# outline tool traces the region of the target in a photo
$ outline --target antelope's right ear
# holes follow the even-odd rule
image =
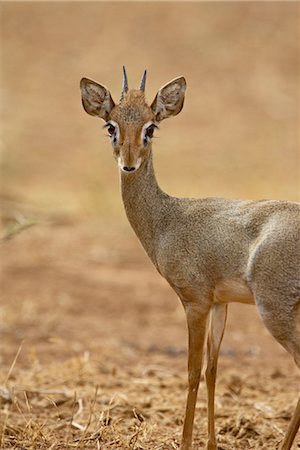
[[[81,92],[82,98],[82,103],[85,110],[90,115],[99,117],[107,121],[109,117],[111,110],[114,108],[115,104],[108,89],[105,87],[91,80],[86,78],[82,78],[80,85]]]

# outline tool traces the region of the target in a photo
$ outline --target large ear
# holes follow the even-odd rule
[[[88,114],[99,117],[107,121],[109,117],[111,111],[115,105],[115,104],[108,89],[105,87],[91,80],[86,78],[82,78],[80,85],[81,92],[82,96],[82,103],[85,110]]]
[[[186,87],[186,82],[184,77],[180,77],[171,81],[167,84],[162,87],[158,92],[151,106],[151,108],[155,115],[155,120],[159,122],[171,116],[177,115],[181,110],[183,106]]]

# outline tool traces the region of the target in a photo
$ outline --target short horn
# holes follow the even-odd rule
[[[143,76],[141,80],[140,86],[140,90],[143,92],[145,91],[145,87],[146,81],[147,70],[145,70]]]
[[[128,82],[125,66],[123,66],[123,81],[122,92],[121,99],[123,98],[124,94],[128,92]]]

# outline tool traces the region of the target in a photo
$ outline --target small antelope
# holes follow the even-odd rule
[[[87,78],[81,79],[81,88],[83,107],[88,114],[104,119],[120,173],[122,197],[128,219],[146,252],[158,271],[169,283],[181,300],[186,314],[189,338],[188,365],[188,391],[181,446],[181,450],[191,450],[195,408],[205,343],[207,347],[207,366],[205,374],[208,394],[208,433],[207,450],[217,450],[214,417],[214,398],[218,356],[225,328],[228,302],[237,302],[256,305],[266,327],[275,338],[293,357],[300,369],[300,300],[299,263],[300,237],[299,204],[286,201],[243,201],[218,198],[188,199],[172,197],[163,192],[157,184],[152,162],[152,138],[161,121],[179,113],[183,107],[186,85],[184,77],[177,78],[160,88],[150,107],[145,101],[146,70],[143,75],[139,89],[129,90],[126,72],[123,66],[123,86],[120,102],[116,104],[107,88]],[[280,449],[290,450],[300,424],[300,399]]]

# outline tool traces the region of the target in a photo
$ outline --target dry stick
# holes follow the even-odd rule
[[[86,428],[73,420],[82,413],[83,409],[83,402],[81,398],[79,398],[77,404],[78,402],[78,409],[76,413],[74,414],[73,419],[71,425],[76,428],[77,428],[82,431]]]
[[[28,413],[31,413],[31,409],[28,399],[26,389],[24,392],[25,402],[27,407]]]
[[[118,406],[118,403],[113,404],[117,396],[117,394],[114,394],[111,398],[108,406],[105,410],[106,414],[105,424],[106,426],[109,425],[109,415],[111,410],[117,406]]]
[[[91,423],[93,412],[94,414],[94,410],[97,398],[98,393],[98,389],[99,387],[100,386],[96,385],[94,397],[92,403],[90,405],[90,412],[88,420],[86,427],[85,432],[86,433]]]
[[[96,403],[98,392],[98,385],[96,385],[94,397],[92,402],[90,405],[90,411],[88,420],[82,436],[80,438],[77,444],[77,447],[75,448],[79,448],[79,445],[85,440],[88,428],[89,428],[92,420],[92,416],[94,412],[94,408]]]
[[[48,396],[44,397],[49,401],[49,403],[53,405],[55,409],[56,419],[56,430],[58,430],[60,428],[64,427],[64,424],[60,423],[60,411],[59,407],[55,401],[50,397],[46,397]],[[50,448],[49,450],[57,444],[55,443],[53,443]]]
[[[5,383],[6,388],[7,386],[7,384],[11,375],[18,358],[23,346],[24,340],[23,340],[20,345],[13,361],[8,372],[8,374]]]
[[[70,432],[72,427],[72,423],[74,418],[76,402],[76,390],[74,393],[74,397],[72,410],[72,414],[70,419],[69,426],[67,428],[66,441],[66,445],[68,449],[70,446],[69,442]]]

